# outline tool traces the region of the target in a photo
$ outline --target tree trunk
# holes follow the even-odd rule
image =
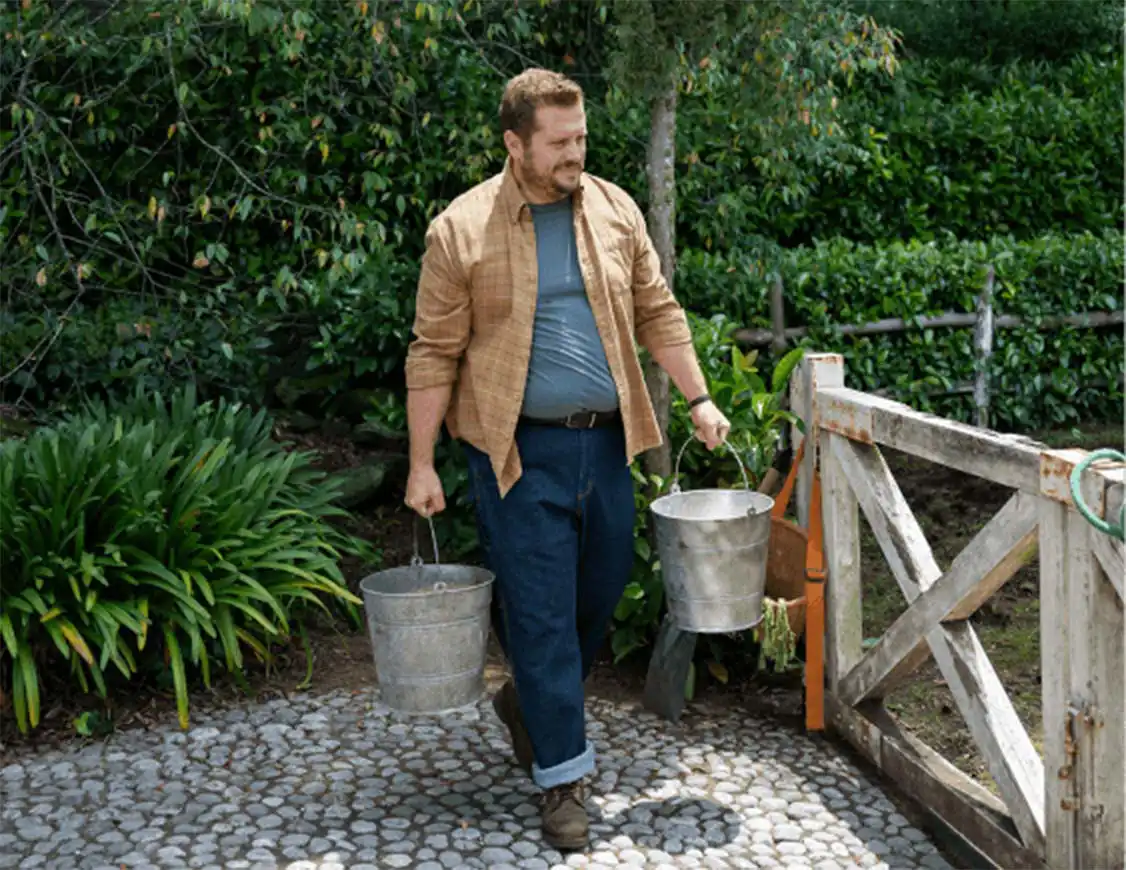
[[[675,174],[676,139],[677,78],[674,72],[664,91],[651,102],[651,126],[647,165],[647,177],[649,194],[648,229],[661,263],[662,273],[671,291],[674,286],[675,258],[676,183]],[[671,476],[671,451],[668,439],[670,392],[668,375],[650,358],[646,367],[646,381],[665,443],[645,454],[644,463],[647,472],[665,477]]]

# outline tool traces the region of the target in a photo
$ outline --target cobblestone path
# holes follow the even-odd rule
[[[131,732],[85,748],[34,756],[0,769],[0,868],[277,868],[324,870],[595,867],[684,867],[947,868],[934,846],[899,813],[880,788],[831,746],[773,722],[720,713],[707,719],[694,710],[676,727],[639,710],[593,699],[588,707],[600,761],[592,787],[593,846],[582,854],[561,855],[541,842],[536,790],[510,759],[504,731],[487,703],[459,715],[411,720],[387,712],[371,692],[337,693],[274,702],[197,719],[191,731]]]

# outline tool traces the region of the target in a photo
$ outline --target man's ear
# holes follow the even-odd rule
[[[509,154],[515,162],[520,162],[523,156],[523,143],[519,135],[515,132],[507,129],[504,133],[504,140],[506,148]]]

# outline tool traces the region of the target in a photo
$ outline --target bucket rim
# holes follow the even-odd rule
[[[385,598],[404,599],[417,598],[439,594],[465,593],[473,592],[494,584],[496,578],[495,573],[482,566],[478,566],[450,563],[439,565],[432,564],[422,566],[423,568],[454,569],[467,569],[475,575],[483,575],[483,579],[469,584],[451,587],[431,588],[408,592],[385,592],[368,588],[369,582],[387,574],[412,569],[410,565],[382,569],[364,576],[358,584],[362,594],[378,595]]]
[[[677,500],[697,494],[715,494],[720,493],[745,495],[751,503],[744,512],[737,511],[728,516],[717,518],[735,520],[750,518],[758,518],[772,511],[775,503],[774,498],[764,493],[760,493],[754,490],[732,489],[713,487],[666,493],[650,502],[649,507],[650,511],[660,517],[673,520],[684,519],[673,516],[663,509]],[[755,501],[762,505],[761,511]]]

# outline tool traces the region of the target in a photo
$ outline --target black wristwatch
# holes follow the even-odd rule
[[[690,401],[687,408],[692,409],[699,405],[712,400],[708,393],[704,393]]]

